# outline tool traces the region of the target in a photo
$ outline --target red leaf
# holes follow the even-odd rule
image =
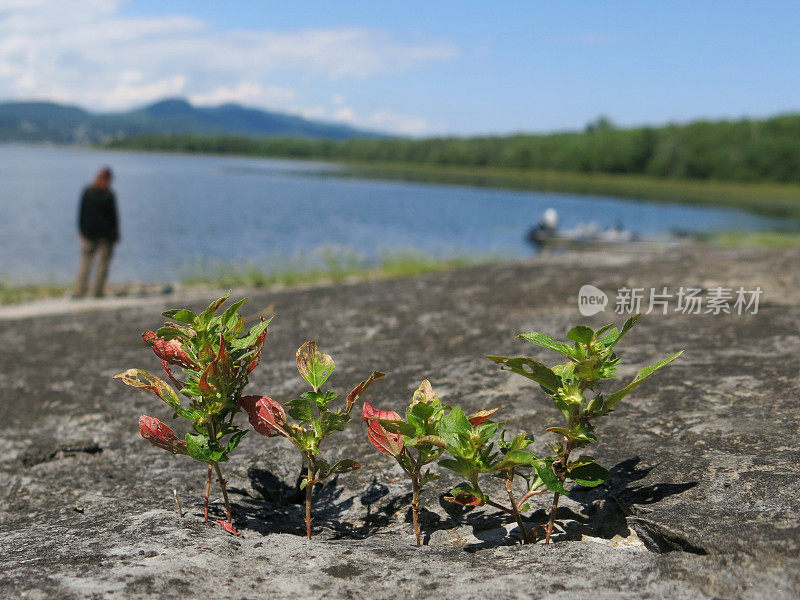
[[[161,360],[163,370],[170,380],[175,387],[180,391],[184,387],[183,383],[175,378],[171,370],[168,362],[164,359]]]
[[[239,531],[233,526],[233,524],[223,520],[217,520],[216,522],[226,531],[234,535],[238,535]]]
[[[444,499],[451,502],[464,506],[481,506],[485,503],[482,499],[475,495],[465,491],[458,491],[452,496],[445,496]]]
[[[468,417],[470,424],[474,427],[482,423],[488,419],[496,412],[500,409],[497,408],[492,409],[483,410],[476,413]]]
[[[198,382],[198,387],[201,393],[205,396],[212,395],[216,388],[208,379],[217,379],[220,377],[223,365],[227,360],[228,356],[226,349],[226,343],[223,335],[220,333],[219,349],[215,357],[202,373]]]
[[[156,446],[166,450],[174,454],[187,454],[186,442],[177,437],[173,430],[157,419],[144,415],[139,418],[139,426],[142,437],[146,439]]]
[[[369,378],[359,383],[350,393],[347,398],[346,411],[349,414],[354,404],[372,383],[377,380],[384,377],[386,374],[378,371],[373,371]]]
[[[152,330],[147,330],[142,334],[142,338],[153,350],[157,356],[171,364],[175,364],[186,368],[195,370],[198,368],[195,362],[190,358],[188,354],[183,348],[182,344],[179,339],[174,339],[167,341],[158,337]]]
[[[370,442],[381,452],[396,457],[400,456],[404,449],[404,444],[402,435],[389,432],[375,419],[394,420],[399,421],[403,419],[397,412],[384,410],[375,409],[373,405],[365,401],[362,410],[362,418],[368,425],[367,435]]]
[[[267,334],[266,328],[257,338],[255,345],[258,349],[256,353],[248,365],[247,370],[248,375],[257,367],[260,361],[261,354],[265,341]],[[262,316],[260,321],[264,322],[265,320]]]
[[[250,395],[252,396],[244,396],[239,399],[239,403],[249,415],[249,422],[258,433],[267,437],[274,437],[280,435],[286,436],[285,428],[286,424],[285,412],[282,406],[277,402],[268,397],[264,396]]]

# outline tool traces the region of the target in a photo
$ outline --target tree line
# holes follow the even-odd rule
[[[332,140],[296,138],[254,138],[238,136],[150,135],[120,139],[110,143],[110,147],[150,150],[251,155],[277,157],[365,162],[397,162],[429,165],[504,168],[526,170],[547,170],[589,173],[614,173],[637,174],[668,178],[706,179],[732,181],[800,182],[800,114],[788,114],[760,120],[743,119],[735,121],[700,121],[656,127],[618,128],[603,117],[588,125],[584,131],[546,134],[472,137],[441,137],[421,139],[391,138]]]

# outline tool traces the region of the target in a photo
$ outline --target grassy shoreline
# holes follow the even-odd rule
[[[212,264],[185,274],[174,284],[109,284],[109,297],[154,295],[159,292],[147,292],[141,290],[173,288],[186,289],[210,287],[222,289],[229,288],[262,288],[274,286],[294,286],[318,284],[336,284],[383,279],[394,279],[491,263],[500,261],[501,257],[491,256],[433,258],[421,252],[406,251],[386,254],[374,265],[367,264],[357,257],[330,256],[322,266],[310,267],[290,264],[286,266],[271,269],[252,264],[237,265],[223,262]],[[15,285],[0,282],[0,305],[18,304],[36,300],[70,297],[74,285],[57,283]]]
[[[324,266],[309,269],[293,266],[269,270],[253,264],[237,265],[219,263],[183,276],[175,283],[159,283],[143,286],[139,284],[118,284],[110,286],[110,296],[130,297],[159,295],[166,292],[146,292],[141,289],[162,290],[186,290],[206,288],[222,289],[231,288],[264,288],[274,286],[333,285],[383,279],[394,279],[495,263],[508,260],[498,256],[458,257],[435,259],[422,253],[409,251],[385,255],[377,265],[368,265],[358,260],[330,260]],[[716,247],[783,249],[800,248],[800,232],[754,231],[723,231],[713,233],[706,239],[695,243]],[[71,284],[50,283],[14,285],[0,282],[0,306],[24,303],[37,300],[69,297],[73,288]]]

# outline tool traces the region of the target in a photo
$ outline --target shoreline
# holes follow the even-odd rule
[[[483,255],[473,257],[459,256],[443,259],[436,259],[423,254],[402,253],[395,256],[387,256],[379,265],[347,264],[330,264],[325,268],[305,270],[299,268],[273,272],[258,269],[250,265],[225,265],[210,272],[184,278],[176,281],[136,282],[110,283],[104,300],[168,298],[177,293],[188,293],[234,289],[300,289],[318,286],[360,283],[372,281],[397,279],[430,273],[444,272],[485,265],[502,265],[534,259],[537,255],[510,258],[501,256]],[[769,231],[722,231],[711,234],[707,239],[683,240],[681,248],[706,247],[710,249],[748,248],[753,249],[790,249],[800,247],[800,233]],[[4,284],[0,282],[0,320],[8,313],[19,307],[36,303],[50,305],[72,301],[73,283],[19,284]],[[628,253],[628,249],[622,246],[612,251],[600,251],[572,249],[568,251],[555,251],[559,255],[591,257]],[[94,299],[84,298],[82,302]]]

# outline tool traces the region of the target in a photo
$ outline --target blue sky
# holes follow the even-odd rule
[[[129,0],[0,0],[0,98],[43,98],[80,104],[98,110],[121,110],[169,96],[184,96],[201,105],[230,101],[409,135],[498,133],[578,129],[601,114],[622,125],[727,117],[758,116],[800,110],[800,35],[800,2],[586,2],[566,3],[522,1],[490,2],[440,0],[389,2],[295,0],[291,2],[229,0],[225,2]]]

